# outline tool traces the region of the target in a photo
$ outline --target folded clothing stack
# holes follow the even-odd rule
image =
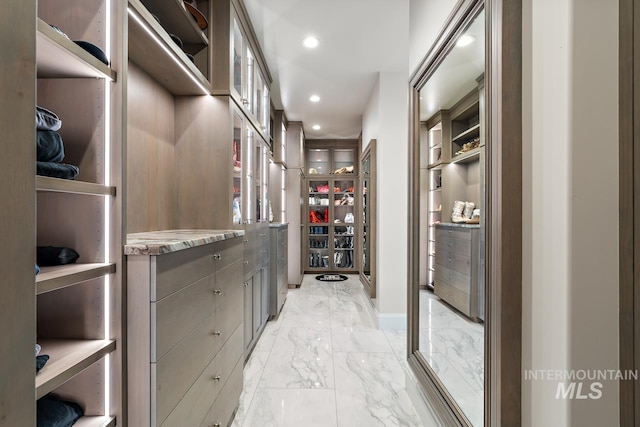
[[[78,419],[85,414],[81,406],[74,402],[67,402],[52,394],[48,394],[41,398],[37,402],[37,427],[71,427]]]
[[[37,106],[36,111],[36,127],[37,135],[36,139],[37,147],[37,174],[40,175],[68,179],[73,179],[78,175],[79,171],[77,166],[61,163],[65,155],[63,142],[61,136],[56,132],[62,127],[62,122],[55,113],[43,107]]]

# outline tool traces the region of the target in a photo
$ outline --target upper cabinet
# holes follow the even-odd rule
[[[315,140],[306,142],[306,155],[307,163],[306,174],[309,176],[314,175],[357,174],[357,164],[358,160],[357,153],[357,148],[351,141],[347,142],[319,140]]]
[[[212,20],[213,64],[213,74],[212,78],[213,94],[218,95],[230,95],[246,114],[257,131],[261,133],[266,142],[270,140],[270,86],[272,80],[263,55],[243,4],[239,1],[233,0],[212,0],[214,15]]]

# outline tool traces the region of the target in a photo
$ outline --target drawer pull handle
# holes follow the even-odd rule
[[[222,335],[222,331],[215,331],[211,333],[213,334],[211,335],[216,336],[220,336]]]
[[[243,239],[243,243],[248,243],[248,239]]]
[[[214,426],[212,427],[221,427],[221,423],[216,423],[212,425]]]
[[[223,290],[217,289],[216,288],[213,292],[214,295],[222,295],[223,292],[221,291]]]
[[[222,255],[220,254],[214,254],[213,257],[215,260],[220,260],[222,259]]]
[[[244,263],[244,265],[248,265],[249,261],[247,260],[245,260]]]
[[[447,259],[449,260],[447,261],[452,262],[452,259],[450,258]]]
[[[222,378],[218,375],[214,376],[212,379],[215,381],[220,381],[221,379]]]

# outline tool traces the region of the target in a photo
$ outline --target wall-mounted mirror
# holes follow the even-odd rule
[[[372,299],[376,299],[376,206],[376,140],[372,139],[363,151],[360,161],[361,180],[362,208],[361,234],[362,238],[362,259],[360,276],[362,282]]]
[[[421,162],[413,180],[419,181],[419,191],[414,191],[414,204],[420,208],[419,238],[414,256],[418,272],[416,303],[411,313],[413,324],[417,326],[417,342],[413,341],[411,350],[423,366],[425,372],[463,425],[483,426],[484,422],[485,308],[485,143],[485,105],[484,84],[485,62],[485,12],[481,9],[466,19],[446,46],[448,50],[425,68],[425,74],[416,88],[418,96],[413,135],[420,135],[414,143]]]

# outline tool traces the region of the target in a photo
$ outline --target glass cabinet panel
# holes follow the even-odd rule
[[[355,155],[355,150],[352,148],[335,148],[333,154],[334,160],[333,171],[331,171],[335,174],[348,173],[354,173]]]
[[[254,137],[252,128],[248,126],[246,128],[246,138],[245,153],[247,154],[246,163],[244,169],[245,170],[243,187],[245,192],[244,197],[245,205],[246,207],[244,211],[244,222],[247,224],[251,224],[255,222],[255,209],[254,205],[256,202],[254,198],[252,186],[253,186],[255,161],[254,158],[255,154],[253,151],[253,143]]]
[[[261,187],[262,201],[261,205],[262,207],[262,219],[264,222],[268,222],[270,217],[269,212],[268,181],[268,165],[269,151],[265,144],[262,147],[262,189]]]
[[[362,183],[361,185],[362,193],[362,273],[369,278],[371,273],[370,256],[370,252],[371,246],[369,226],[370,216],[370,206],[368,202],[368,194],[370,175],[370,167],[371,159],[368,155],[362,162]]]
[[[308,172],[309,175],[315,174],[326,175],[331,173],[330,151],[327,147],[327,149],[310,149],[308,152],[308,163],[309,167]]]
[[[243,206],[242,201],[242,172],[243,150],[243,140],[242,136],[243,126],[243,122],[241,116],[234,109],[233,116],[233,148],[232,146],[233,153],[232,158],[233,182],[233,186],[232,190],[233,194],[232,201],[232,224],[242,224],[243,219],[242,214],[242,210]]]
[[[243,96],[242,78],[243,70],[243,66],[242,62],[243,56],[243,38],[237,19],[234,18],[233,23],[233,40],[232,44],[233,46],[232,50],[233,58],[233,75],[232,80],[233,88],[239,97]]]
[[[253,166],[253,182],[254,188],[253,195],[255,214],[255,222],[261,222],[263,218],[262,213],[262,207],[263,203],[262,198],[262,181],[263,175],[262,170],[262,148],[257,138],[254,136],[254,144],[253,151],[254,149]]]
[[[315,269],[329,269],[329,222],[330,187],[328,180],[319,180],[317,181],[309,181],[309,191],[308,196],[309,216],[308,220],[309,226],[309,236],[308,240],[309,248],[309,253],[308,268]]]
[[[254,113],[259,123],[262,125],[264,107],[263,98],[263,94],[264,86],[262,76],[259,70],[256,70],[254,74],[255,74],[255,108]]]
[[[333,262],[333,268],[352,268],[354,264],[355,206],[354,190],[354,180],[335,180],[334,184],[332,201],[333,205],[334,219],[332,224],[333,228],[333,247],[334,249]]]
[[[251,52],[248,47],[245,49],[246,67],[246,81],[245,94],[243,102],[248,110],[255,115],[255,90],[254,86],[255,72],[255,63],[254,58]]]
[[[262,94],[261,98],[262,108],[262,114],[260,118],[260,122],[263,130],[267,135],[270,131],[270,103],[269,90],[267,86],[263,80],[262,87]]]

